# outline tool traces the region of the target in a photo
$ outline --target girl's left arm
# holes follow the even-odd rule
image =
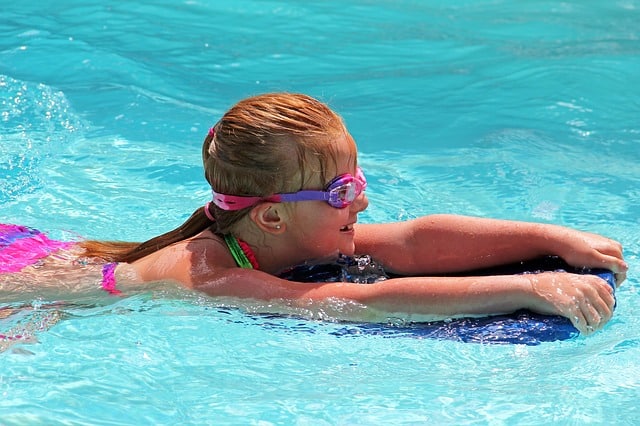
[[[452,215],[431,215],[403,222],[380,224],[358,224],[356,230],[356,253],[370,254],[392,272],[409,275],[448,273],[460,272],[512,263],[547,255],[559,256],[571,265],[577,267],[604,268],[616,273],[618,284],[626,278],[627,265],[624,261],[621,244],[605,237],[556,225]]]

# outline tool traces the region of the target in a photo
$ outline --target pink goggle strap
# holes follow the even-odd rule
[[[215,219],[211,213],[210,208],[211,202],[207,202],[204,207],[204,212],[207,217],[210,221],[215,222]]]
[[[353,200],[348,203],[335,203],[329,198],[331,189],[350,182],[355,182],[356,186],[356,197],[366,189],[367,183],[362,169],[358,166],[355,177],[349,174],[337,176],[329,185],[327,191],[307,190],[303,190],[293,193],[275,194],[267,197],[251,196],[240,196],[221,194],[212,191],[213,197],[212,202],[221,209],[229,211],[238,210],[250,207],[262,201],[277,202],[288,202],[314,200],[322,200],[326,201],[335,208],[343,208],[349,205]]]

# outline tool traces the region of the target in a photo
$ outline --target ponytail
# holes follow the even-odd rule
[[[98,258],[108,262],[121,262],[130,263],[135,261],[175,243],[192,237],[203,231],[212,225],[211,219],[205,213],[205,207],[199,207],[180,227],[142,243],[130,242],[102,241],[88,240],[77,243],[84,251],[83,257]]]

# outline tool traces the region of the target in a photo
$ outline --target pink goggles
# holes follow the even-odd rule
[[[247,196],[240,196],[221,194],[212,191],[213,195],[213,203],[220,208],[224,210],[240,210],[257,204],[261,202],[286,202],[309,201],[325,201],[332,207],[341,209],[347,207],[366,189],[367,183],[361,168],[357,167],[356,175],[346,174],[339,175],[329,182],[323,191],[315,190],[303,190],[293,193],[287,193],[275,194],[267,197]]]

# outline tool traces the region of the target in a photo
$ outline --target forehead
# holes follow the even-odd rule
[[[302,177],[302,186],[311,189],[312,187],[318,189],[323,187],[336,176],[345,173],[354,173],[357,163],[357,154],[355,142],[349,133],[345,131],[331,136],[326,135],[321,144],[316,145],[314,149],[307,150],[305,154],[305,159],[302,164],[298,176]]]
[[[330,174],[339,174],[353,172],[357,164],[357,150],[355,142],[353,138],[353,137],[346,131],[332,140],[332,145],[330,150],[332,159],[326,162],[326,172]]]

